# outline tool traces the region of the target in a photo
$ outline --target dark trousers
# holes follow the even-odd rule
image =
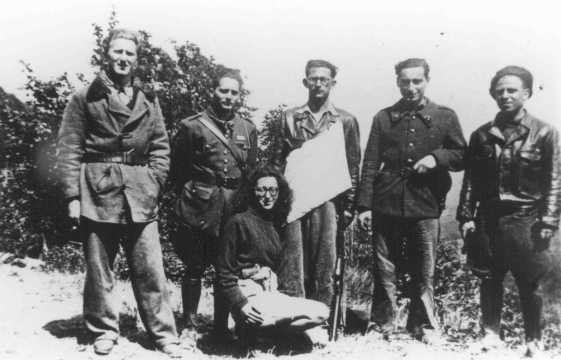
[[[403,263],[404,270],[410,274],[409,293],[411,299],[407,327],[411,332],[417,327],[426,326],[438,329],[438,323],[435,317],[434,290],[434,274],[436,262],[436,248],[439,237],[440,227],[438,219],[410,219],[374,214],[374,232],[373,239],[374,255],[374,285],[371,315],[371,320],[379,324],[383,330],[393,330],[397,308],[396,299],[397,262]],[[407,256],[407,263],[403,262],[402,255]]]
[[[116,340],[119,333],[119,306],[121,302],[114,294],[114,284],[113,265],[120,244],[123,245],[130,270],[132,286],[138,306],[138,310],[147,332],[158,346],[163,346],[169,343],[174,343],[178,342],[175,323],[166,288],[167,283],[165,277],[157,222],[137,224],[110,224],[95,222],[82,218],[81,234],[83,241],[87,268],[84,292],[84,304],[83,309],[85,322],[88,329],[99,337]]]
[[[491,253],[490,276],[484,277],[481,284],[481,297],[482,325],[486,329],[499,333],[501,312],[503,300],[503,281],[506,274],[510,269],[514,277],[519,291],[526,335],[526,340],[540,339],[543,326],[542,309],[542,292],[540,284],[541,280],[551,267],[551,253],[536,237],[537,209],[529,206],[498,205],[482,207],[477,223],[478,233],[489,245]]]
[[[337,233],[336,208],[333,201],[329,201],[312,210],[301,218],[287,225],[281,234],[284,246],[279,269],[279,290],[291,296],[304,297],[319,301],[329,306],[333,296],[333,274],[336,258],[336,239]]]
[[[174,245],[177,252],[185,267],[185,271],[182,282],[182,296],[184,315],[188,327],[195,326],[194,319],[197,312],[201,291],[201,283],[205,270],[211,265],[215,265],[217,255],[219,239],[216,237],[208,235],[202,231],[188,226],[180,225],[178,232],[175,236],[174,241]],[[220,331],[227,330],[227,325],[229,310],[223,298],[219,296],[218,285],[215,278],[213,283],[214,289],[213,295],[214,303],[214,324],[215,330]]]

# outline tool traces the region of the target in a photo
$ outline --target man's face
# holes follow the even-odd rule
[[[304,86],[308,89],[310,98],[318,99],[324,99],[328,98],[332,87],[335,85],[336,81],[332,78],[330,69],[325,67],[314,67],[309,70],[306,78],[303,81]]]
[[[111,41],[107,54],[109,69],[117,75],[126,76],[130,75],[133,70],[136,66],[137,60],[137,48],[135,43],[131,40],[120,38]]]
[[[275,177],[271,176],[267,176],[258,179],[255,186],[255,194],[258,204],[262,209],[267,210],[272,210],[277,202],[279,190],[277,181]]]
[[[240,85],[236,79],[225,77],[219,80],[219,84],[216,88],[214,92],[214,101],[222,110],[227,111],[232,111],[236,105],[239,101],[240,97]]]
[[[525,88],[522,81],[519,77],[512,75],[506,75],[498,80],[493,90],[493,96],[500,110],[504,112],[516,112],[523,107],[524,103],[530,97],[529,89]]]
[[[424,97],[425,90],[428,83],[428,80],[425,75],[423,67],[412,67],[410,68],[405,68],[401,70],[397,78],[397,84],[400,90],[402,96],[404,100],[410,103],[416,103],[421,101]]]

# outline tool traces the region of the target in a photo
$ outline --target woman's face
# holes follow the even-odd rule
[[[278,198],[279,189],[277,179],[272,176],[265,176],[267,177],[262,177],[257,180],[254,190],[258,205],[265,210],[269,210],[273,209],[275,205]]]

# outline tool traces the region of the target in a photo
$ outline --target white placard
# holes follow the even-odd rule
[[[330,129],[305,142],[301,148],[296,149],[289,154],[285,171],[285,176],[293,191],[294,199],[291,211],[287,219],[288,223],[298,219],[314,208],[333,198],[352,187],[351,179],[348,168],[346,156],[344,135],[342,123],[339,121],[332,125]]]

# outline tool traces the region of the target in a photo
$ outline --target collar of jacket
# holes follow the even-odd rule
[[[318,132],[313,128],[308,127],[304,121],[305,120],[312,117],[312,111],[307,103],[299,107],[294,110],[294,125],[303,129],[312,135],[314,135]],[[326,113],[332,115],[329,119],[329,123],[335,123],[339,114],[336,109],[331,102],[328,102],[324,109],[322,116]]]
[[[334,116],[340,115],[339,114],[333,104],[329,101],[328,100],[327,104],[323,108],[323,112],[322,117],[324,113],[329,113]],[[308,103],[305,104],[295,109],[295,114],[307,114],[311,115],[312,113]]]
[[[233,115],[230,119],[226,120],[223,120],[220,118],[218,116],[211,105],[209,105],[205,111],[209,119],[211,119],[218,127],[224,134],[226,130],[227,131],[233,131],[234,122],[237,116],[235,112]]]
[[[395,104],[391,107],[389,112],[392,123],[396,123],[402,119],[405,114],[413,114],[418,116],[428,128],[432,126],[432,118],[430,114],[432,112],[436,109],[437,105],[425,97],[421,103],[413,110],[406,110],[404,104],[403,99],[400,100]]]
[[[524,108],[524,115],[518,124],[516,131],[516,136],[512,136],[509,140],[509,144],[510,143],[516,140],[524,137],[528,134],[531,124],[532,119],[530,114]],[[499,139],[505,143],[505,140],[501,130],[499,128],[497,123],[502,115],[500,111],[495,117],[488,131],[491,135]]]
[[[103,76],[107,77],[103,69],[96,77],[91,84],[89,88],[85,99],[89,102],[94,102],[100,100],[104,98],[111,93],[111,90],[106,82],[103,78]],[[154,102],[156,96],[154,91],[149,85],[144,83],[138,78],[134,78],[132,86],[134,91],[142,91],[149,102]]]

